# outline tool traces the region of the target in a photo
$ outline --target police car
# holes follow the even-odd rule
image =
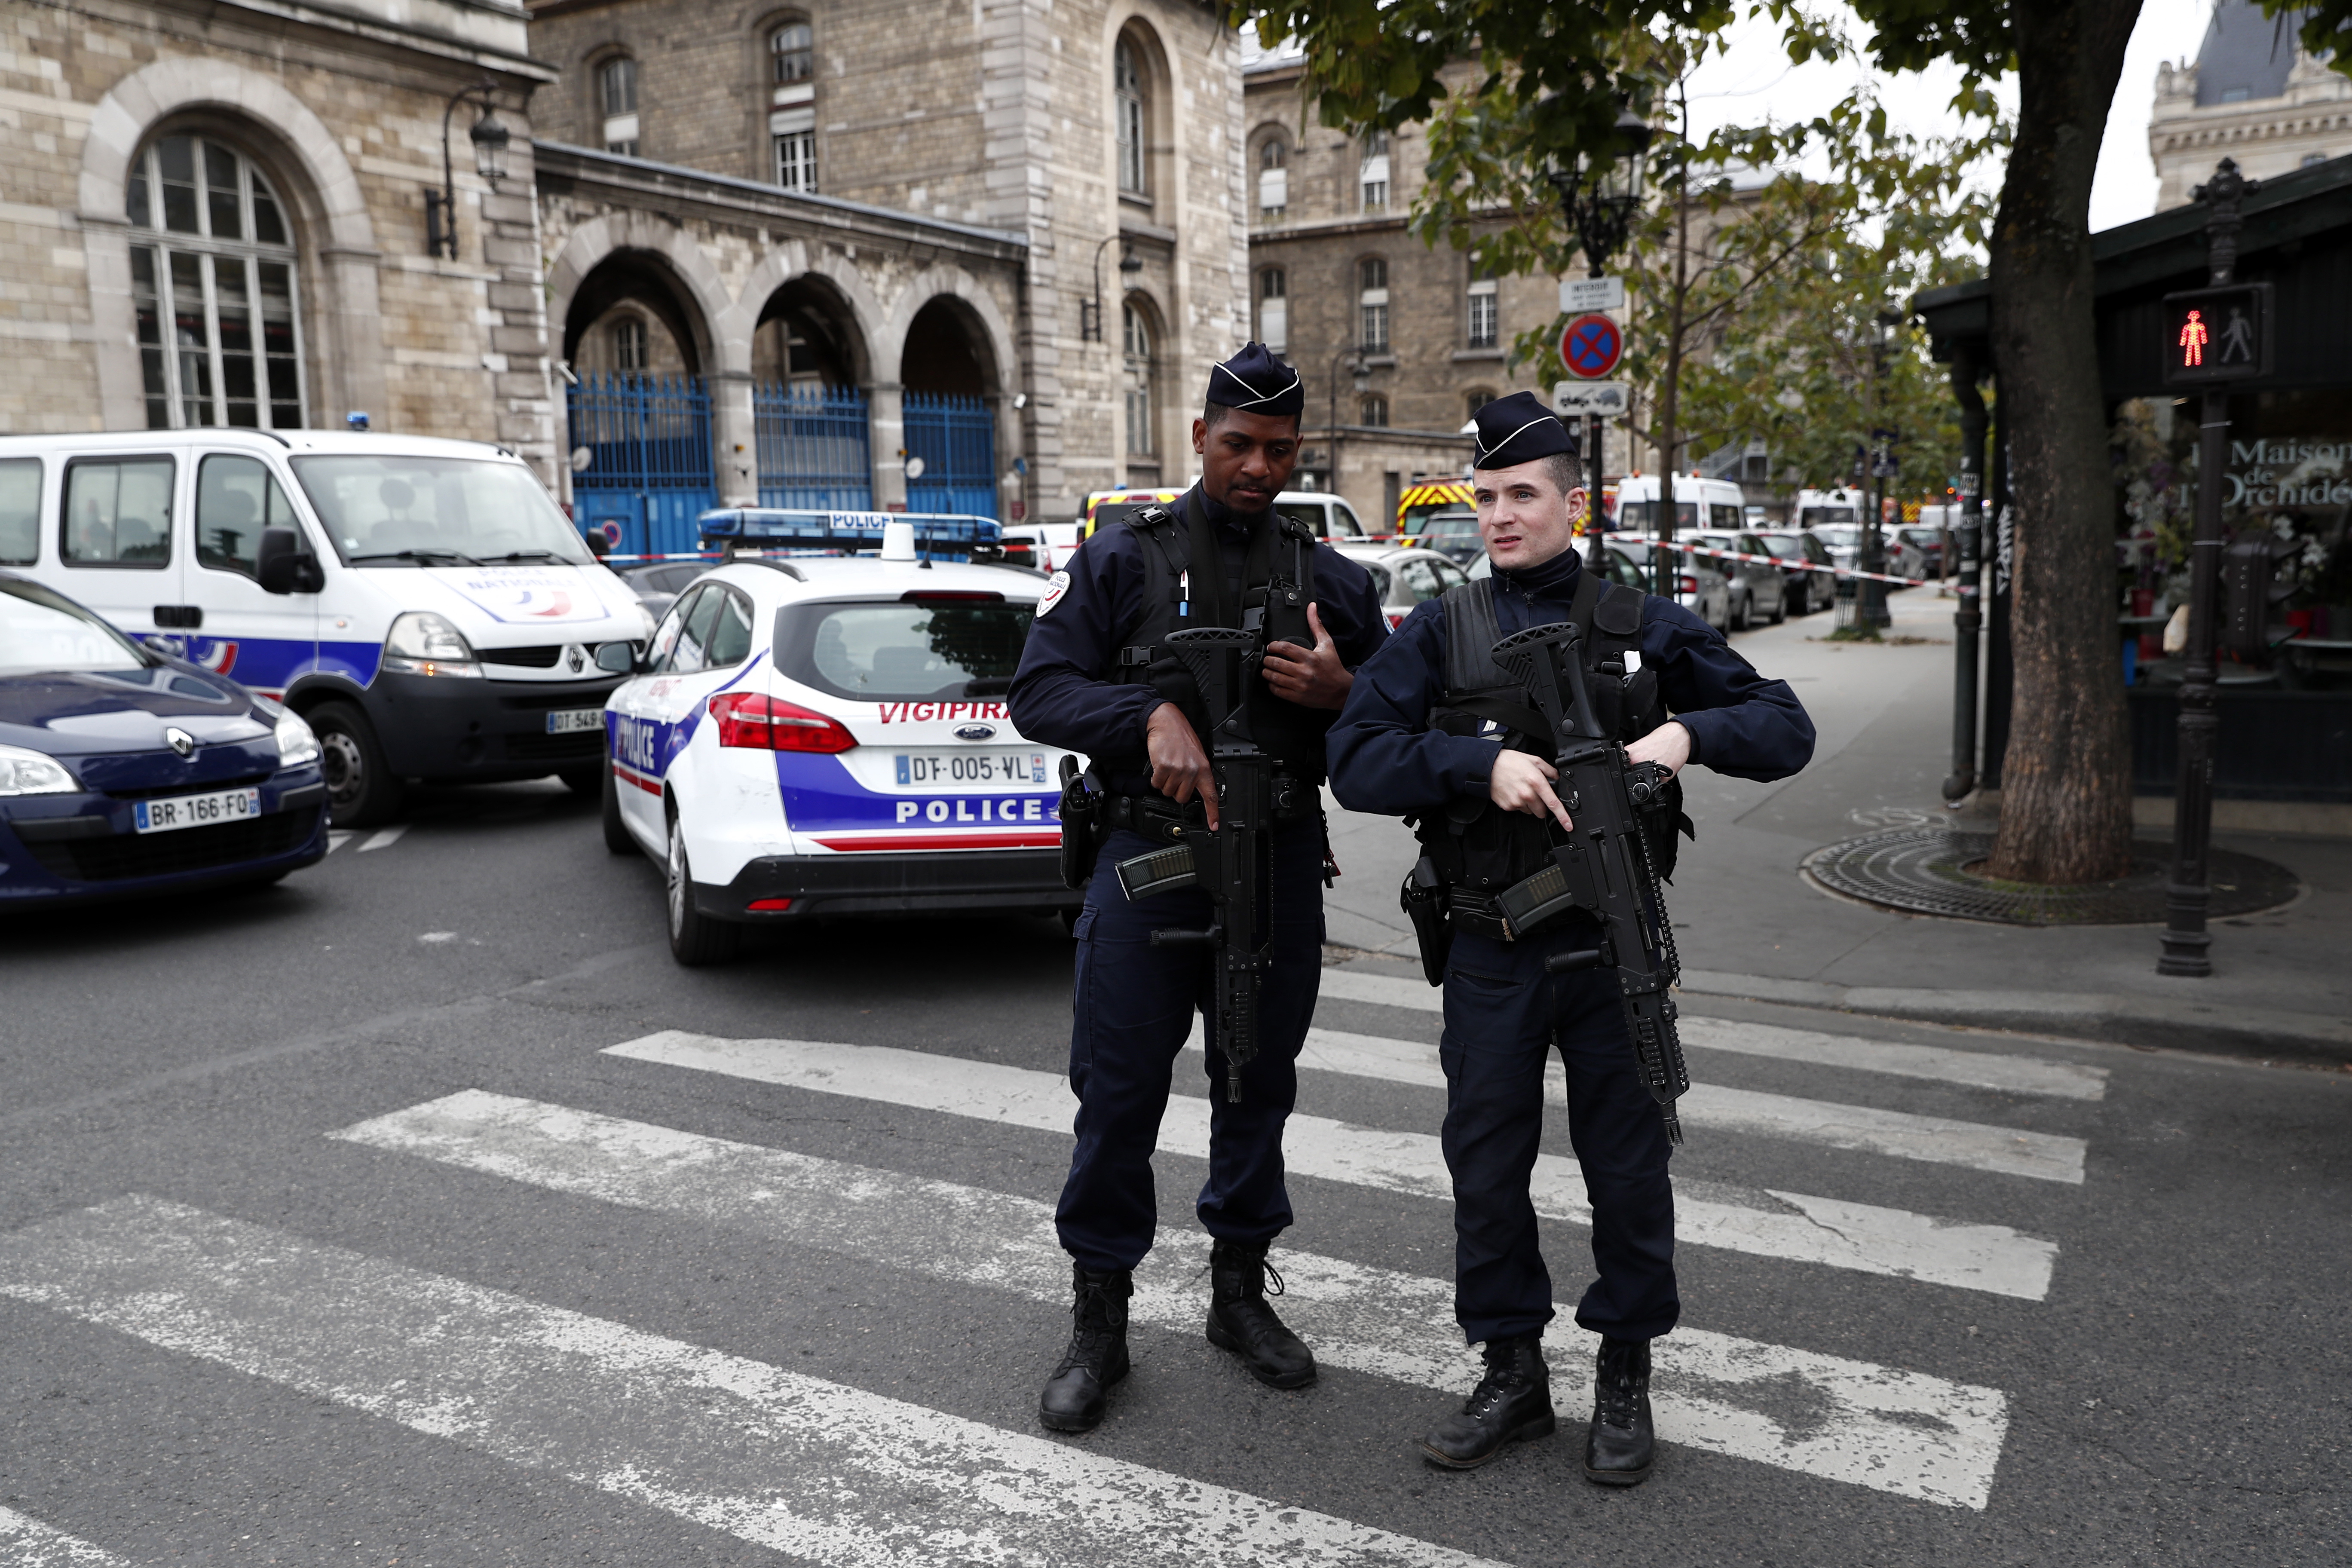
[[[829,917],[928,912],[1076,911],[1083,896],[1064,887],[1058,868],[1059,750],[1024,740],[1008,718],[1005,697],[1047,579],[1027,569],[926,555],[916,536],[961,531],[960,555],[996,528],[983,520],[861,520],[750,511],[704,515],[706,541],[800,546],[881,542],[878,556],[803,555],[737,559],[698,578],[667,613],[642,657],[611,647],[598,656],[604,668],[628,676],[607,700],[604,837],[613,853],[646,852],[667,869],[668,939],[679,963],[697,965],[727,957],[745,926]]]

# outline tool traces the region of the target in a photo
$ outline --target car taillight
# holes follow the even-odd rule
[[[1678,589],[1679,593],[1695,595],[1699,592],[1699,583],[1695,575],[1684,574],[1678,578]]]
[[[718,725],[721,747],[828,753],[838,753],[855,748],[858,742],[847,729],[834,719],[758,692],[722,692],[710,698],[708,710]]]
[[[1398,610],[1386,610],[1384,614],[1390,626],[1392,631],[1401,625],[1408,612]]]

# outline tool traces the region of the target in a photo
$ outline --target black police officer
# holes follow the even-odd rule
[[[1157,1212],[1151,1167],[1175,1063],[1197,1011],[1204,1011],[1210,1108],[1209,1171],[1196,1210],[1213,1239],[1208,1337],[1265,1384],[1289,1389],[1314,1380],[1314,1358],[1265,1301],[1267,1246],[1290,1223],[1280,1139],[1296,1095],[1295,1063],[1318,995],[1327,843],[1320,808],[1324,736],[1360,665],[1387,637],[1369,574],[1272,510],[1296,463],[1303,398],[1297,374],[1254,342],[1212,370],[1203,415],[1192,429],[1203,476],[1178,502],[1104,529],[1085,542],[1043,597],[1009,696],[1011,716],[1024,736],[1088,754],[1103,803],[1099,853],[1077,923],[1070,1084],[1078,1100],[1073,1162],[1056,1212],[1060,1241],[1074,1258],[1074,1334],[1041,1395],[1040,1419],[1055,1430],[1087,1431],[1104,1417],[1107,1390],[1129,1370],[1124,1334],[1131,1272],[1152,1245]],[[1151,931],[1205,927],[1209,900],[1196,889],[1128,900],[1114,866],[1171,841],[1171,826],[1218,825],[1218,801],[1198,694],[1161,642],[1172,630],[1272,624],[1266,589],[1276,581],[1305,589],[1308,602],[1298,641],[1270,640],[1252,726],[1277,765],[1277,804],[1270,844],[1270,970],[1261,984],[1258,1053],[1241,1073],[1242,1099],[1231,1104],[1210,998],[1210,954],[1197,947],[1151,946]]]
[[[1548,973],[1546,957],[1598,945],[1597,928],[1579,915],[1526,932],[1509,929],[1482,892],[1536,868],[1573,820],[1552,787],[1551,742],[1455,708],[1450,698],[1479,704],[1475,673],[1507,680],[1475,647],[1451,648],[1456,629],[1484,644],[1535,626],[1579,620],[1593,679],[1619,689],[1609,700],[1630,759],[1677,769],[1692,761],[1738,777],[1771,781],[1797,772],[1811,756],[1814,729],[1788,685],[1763,678],[1715,631],[1672,599],[1602,584],[1580,563],[1571,537],[1587,504],[1570,437],[1534,395],[1520,392],[1480,410],[1472,480],[1492,576],[1418,605],[1382,650],[1362,667],[1329,739],[1333,794],[1350,809],[1412,816],[1447,890],[1443,1061],[1449,1090],[1442,1139],[1457,1203],[1457,1317],[1470,1343],[1483,1343],[1486,1373],[1466,1404],[1423,1439],[1425,1458],[1447,1468],[1482,1465],[1512,1440],[1549,1435],[1555,1424],[1540,1338],[1555,1311],[1528,1188],[1541,1129],[1545,1055],[1556,1044],[1566,1064],[1570,1135],[1591,1200],[1596,1279],[1582,1295],[1576,1321],[1601,1336],[1585,1473],[1601,1484],[1633,1485],[1647,1478],[1654,1453],[1648,1397],[1649,1342],[1677,1322],[1668,1135],[1638,1075],[1613,970]]]

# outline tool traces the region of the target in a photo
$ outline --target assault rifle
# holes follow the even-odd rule
[[[1264,657],[1258,631],[1207,626],[1169,634],[1165,644],[1181,660],[1202,696],[1211,728],[1206,740],[1216,777],[1220,825],[1213,832],[1177,826],[1170,830],[1184,842],[1121,861],[1114,868],[1129,900],[1197,886],[1210,893],[1213,918],[1206,931],[1160,930],[1150,933],[1155,946],[1204,945],[1213,949],[1216,1039],[1228,1065],[1228,1102],[1241,1101],[1241,1070],[1258,1052],[1258,992],[1271,958],[1268,835],[1274,814],[1274,764],[1252,734],[1250,710]]]
[[[1634,763],[1596,719],[1578,629],[1570,623],[1533,627],[1496,643],[1492,657],[1527,689],[1553,732],[1558,795],[1576,825],[1570,840],[1553,848],[1550,865],[1503,892],[1496,900],[1514,930],[1526,931],[1573,907],[1597,915],[1603,933],[1599,950],[1556,954],[1546,962],[1548,973],[1608,966],[1618,971],[1625,1021],[1644,1086],[1659,1107],[1671,1143],[1683,1142],[1674,1101],[1690,1087],[1669,989],[1678,975],[1678,960],[1641,816],[1663,809],[1670,772],[1659,763]]]

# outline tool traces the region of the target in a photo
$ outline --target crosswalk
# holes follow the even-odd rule
[[[1467,1567],[1484,1561],[1447,1546],[1123,1459],[1034,1432],[1017,1411],[994,1426],[161,1197],[131,1194],[0,1237],[0,1293],[814,1563],[851,1565],[1061,1562]],[[498,1186],[565,1194],[740,1238],[746,1253],[834,1255],[935,1284],[1066,1306],[1069,1268],[1047,1205],[1033,1198],[581,1109],[560,1101],[460,1088],[332,1131],[327,1147],[467,1173]],[[1850,1196],[1677,1179],[1678,1240],[1822,1274],[1874,1276],[1955,1299],[2046,1300],[2061,1255],[2058,1241],[2000,1223],[2005,1194],[2079,1189],[2090,1151],[2084,1137],[1708,1084],[1684,1101],[1694,1138],[1754,1139],[1942,1170],[1971,1213],[1920,1214]],[[1869,1492],[1969,1511],[1990,1505],[2012,1417],[2009,1393],[1942,1376],[1685,1324],[1656,1345],[1660,1436],[1668,1443]],[[890,1046],[719,1037],[671,1028],[601,1047],[600,1059],[963,1119],[988,1138],[1067,1137],[1073,1101],[1061,1075]],[[1453,1281],[1285,1247],[1286,1314],[1331,1371],[1458,1397],[1479,1373],[1453,1321]],[[1446,1201],[1451,1192],[1429,1112],[1444,1071],[1427,1041],[1317,1027],[1301,1058],[1311,1108],[1317,1076],[1410,1098],[1387,1127],[1297,1114],[1285,1142],[1289,1170],[1349,1192]],[[2108,1088],[2105,1069],[2067,1062],[1690,1016],[1683,1032],[1696,1061],[1748,1055],[1834,1071],[1836,1084],[1924,1082],[1991,1093],[1967,1102],[2096,1105]],[[1130,1313],[1140,1329],[1198,1335],[1207,1237],[1171,1228],[1139,1271]],[[37,1499],[11,1498],[29,1514],[0,1508],[0,1564],[105,1564],[126,1561],[41,1521]],[[1327,970],[1325,997],[1410,1014],[1441,1010],[1440,994],[1411,981]],[[1545,1154],[1533,1181],[1538,1213],[1574,1226],[1590,1220],[1574,1161]],[[1159,1145],[1170,1156],[1204,1152],[1210,1104],[1180,1076]],[[1590,1394],[1584,1356],[1555,1353],[1555,1397],[1571,1429]]]

